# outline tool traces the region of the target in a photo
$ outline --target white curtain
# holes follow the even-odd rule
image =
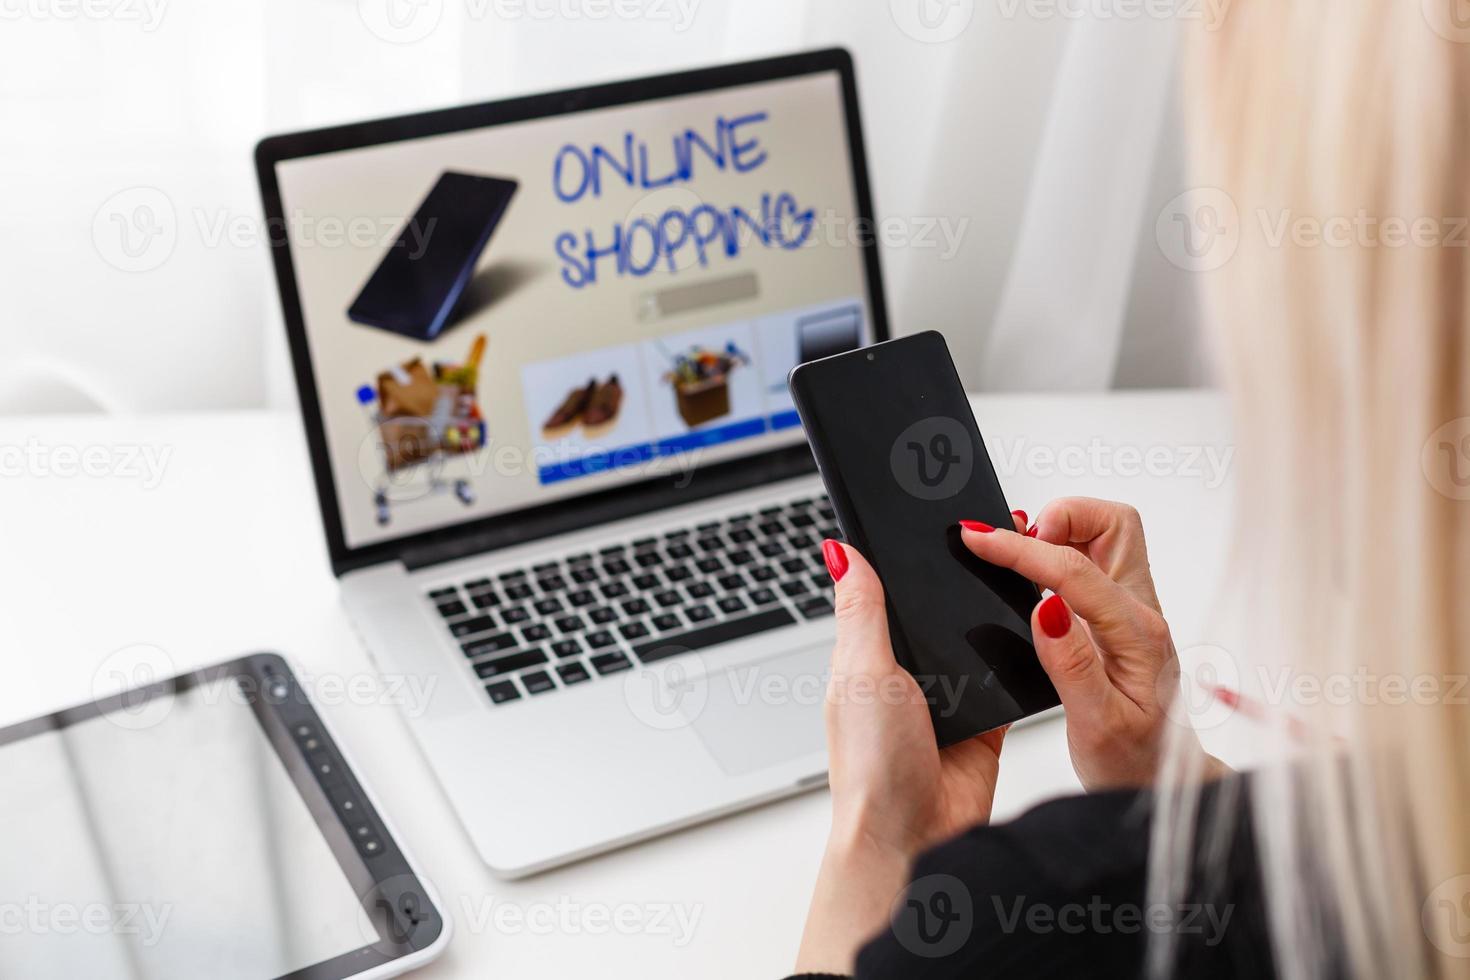
[[[1092,19],[1078,21],[1071,29],[1056,70],[1057,78],[1035,162],[1024,214],[980,368],[981,386],[995,390],[1025,390],[1037,387],[1095,390],[1107,388],[1114,378],[1138,248],[1150,245],[1140,242],[1138,215],[1144,214],[1154,177],[1154,163],[1169,106],[1176,32],[1172,21],[1133,23]]]
[[[6,279],[0,299],[0,413],[52,409],[157,410],[293,404],[275,295],[260,232],[250,148],[267,133],[833,44],[855,52],[877,210],[911,229],[939,223],[952,235],[933,246],[884,247],[890,313],[898,332],[944,329],[970,386],[1040,389],[1196,383],[1201,377],[1188,275],[1163,262],[1151,236],[1158,207],[1181,190],[1172,102],[1172,22],[1108,22],[1075,3],[1024,0],[641,0],[644,18],[562,16],[583,0],[256,0],[183,5],[170,0],[107,0],[100,15],[61,19],[32,4],[0,25],[0,128],[8,137],[0,162],[0,264]],[[167,232],[141,260],[117,249],[150,230]]]

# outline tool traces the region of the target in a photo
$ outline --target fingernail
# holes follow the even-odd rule
[[[1029,522],[1027,513],[1023,510],[1012,510],[1012,515],[1022,526],[1026,526]]]
[[[982,522],[970,520],[960,520],[960,525],[967,530],[982,533],[991,533],[995,529],[990,525]]]
[[[1059,639],[1067,635],[1072,625],[1072,615],[1067,605],[1060,595],[1053,594],[1042,602],[1038,611],[1038,621],[1044,633],[1052,639]]]
[[[825,539],[822,545],[823,556],[830,575],[835,582],[840,581],[847,571],[849,566],[845,551],[839,543],[831,539]]]
[[[1029,527],[1025,533],[1025,536],[1032,538],[1037,538],[1038,534],[1038,525],[1033,525]]]

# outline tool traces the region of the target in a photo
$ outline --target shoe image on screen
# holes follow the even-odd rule
[[[549,440],[562,437],[571,432],[582,420],[597,388],[596,379],[589,379],[587,383],[572,389],[542,425],[542,436]]]
[[[518,185],[514,180],[447,171],[442,174],[397,237],[348,310],[348,317],[355,322],[423,340],[435,339],[446,327],[497,224],[501,220]]]
[[[614,428],[617,422],[623,400],[623,391],[617,375],[612,374],[594,390],[582,418],[584,432],[590,438],[601,438]]]

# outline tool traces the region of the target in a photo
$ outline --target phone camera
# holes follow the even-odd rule
[[[875,360],[875,356],[873,353],[869,353],[865,356],[867,361],[871,362]]]

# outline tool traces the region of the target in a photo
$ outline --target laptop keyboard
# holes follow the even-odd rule
[[[804,498],[615,545],[433,589],[428,594],[493,705],[551,692],[688,652],[832,614],[831,583],[820,550],[822,538],[841,538],[827,497]]]

